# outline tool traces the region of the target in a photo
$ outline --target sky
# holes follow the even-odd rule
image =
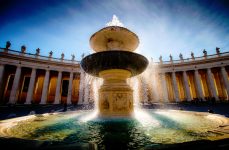
[[[93,52],[89,44],[89,40],[92,34],[104,27],[111,20],[114,13],[124,25],[124,26],[138,35],[140,42],[137,52],[149,58],[153,58],[154,61],[158,61],[161,54],[164,61],[169,60],[170,53],[174,59],[179,59],[179,54],[182,53],[184,58],[190,58],[190,53],[193,52],[195,56],[203,56],[203,50],[206,49],[209,54],[215,54],[215,48],[219,47],[222,53],[229,51],[229,1],[225,0],[133,0],[0,0],[0,47],[5,47],[6,40],[11,42],[11,49],[15,50],[19,50],[22,45],[26,45],[28,53],[35,53],[37,48],[41,48],[41,55],[48,56],[49,52],[53,50],[53,57],[60,58],[61,53],[64,53],[66,59],[71,59],[71,54],[75,55],[77,60],[80,60],[83,53],[87,55]]]

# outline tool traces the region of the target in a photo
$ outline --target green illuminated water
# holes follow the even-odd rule
[[[8,120],[1,122],[0,127],[2,131],[0,135],[20,138],[45,141],[53,141],[53,143],[61,145],[79,143],[95,143],[100,149],[113,148],[116,147],[125,149],[132,148],[143,148],[149,145],[156,144],[168,144],[179,143],[204,139],[216,139],[220,134],[209,132],[223,124],[222,117],[205,113],[193,113],[182,111],[151,110],[137,111],[136,109],[135,114],[132,118],[99,118],[90,111],[80,111],[48,115],[41,115],[28,117],[26,120]],[[6,124],[10,122],[14,124],[8,128]]]

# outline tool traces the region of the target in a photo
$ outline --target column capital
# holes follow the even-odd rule
[[[221,70],[226,70],[225,67],[226,66],[221,66]]]
[[[211,68],[206,68],[208,69],[206,70],[211,72]]]
[[[181,72],[184,73],[187,75],[188,75],[188,71],[186,70]]]
[[[18,68],[22,68],[21,64],[17,64],[16,67]]]
[[[33,67],[30,68],[33,70],[37,70],[37,68]]]

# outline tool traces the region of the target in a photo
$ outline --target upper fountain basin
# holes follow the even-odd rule
[[[147,58],[139,54],[131,52],[125,51],[120,51],[107,51],[95,53],[87,56],[88,57],[83,58],[81,62],[81,66],[84,70],[86,72],[92,75],[97,77],[99,76],[99,72],[106,70],[113,69],[122,69],[127,70],[131,72],[131,76],[135,76],[143,72],[146,68],[148,64],[148,62]]]
[[[139,41],[138,36],[134,33],[126,28],[118,26],[110,26],[106,27],[93,34],[90,39],[90,45],[93,50],[97,52],[115,50],[129,51],[133,51],[138,47]]]

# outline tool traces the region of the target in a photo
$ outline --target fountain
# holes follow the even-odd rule
[[[139,54],[133,52],[138,46],[139,40],[137,35],[126,28],[122,27],[123,25],[118,20],[116,16],[113,16],[112,22],[108,23],[108,26],[100,30],[92,35],[90,39],[90,44],[92,49],[97,52],[86,57],[81,61],[81,65],[85,72],[97,77],[103,78],[104,80],[103,84],[99,90],[99,112],[100,116],[131,116],[133,109],[133,91],[126,81],[128,77],[129,78],[137,75],[143,72],[146,68],[148,64],[148,60],[143,56]]]
[[[138,37],[134,33],[123,27],[115,16],[113,23],[108,23],[109,26],[104,28],[97,32],[91,37],[90,42],[93,49],[97,52],[84,58],[81,63],[83,69],[89,74],[105,79],[98,93],[97,88],[101,80],[91,80],[87,79],[86,82],[93,82],[94,85],[93,90],[98,97],[99,115],[95,112],[98,110],[76,110],[64,112],[54,112],[43,114],[39,114],[31,113],[25,116],[8,119],[0,121],[0,145],[7,148],[40,149],[164,149],[168,149],[172,148],[181,149],[197,149],[201,148],[206,149],[210,148],[219,149],[221,145],[229,142],[223,140],[229,137],[229,119],[221,115],[205,112],[195,112],[180,110],[150,109],[137,108],[133,109],[133,98],[136,102],[139,97],[139,92],[135,92],[140,89],[136,76],[132,81],[133,91],[127,83],[126,79],[137,75],[144,71],[148,63],[146,58],[133,52],[137,47],[139,42]],[[143,84],[146,86],[147,79]],[[144,76],[152,75],[147,73]],[[148,68],[147,70],[152,71]]]

